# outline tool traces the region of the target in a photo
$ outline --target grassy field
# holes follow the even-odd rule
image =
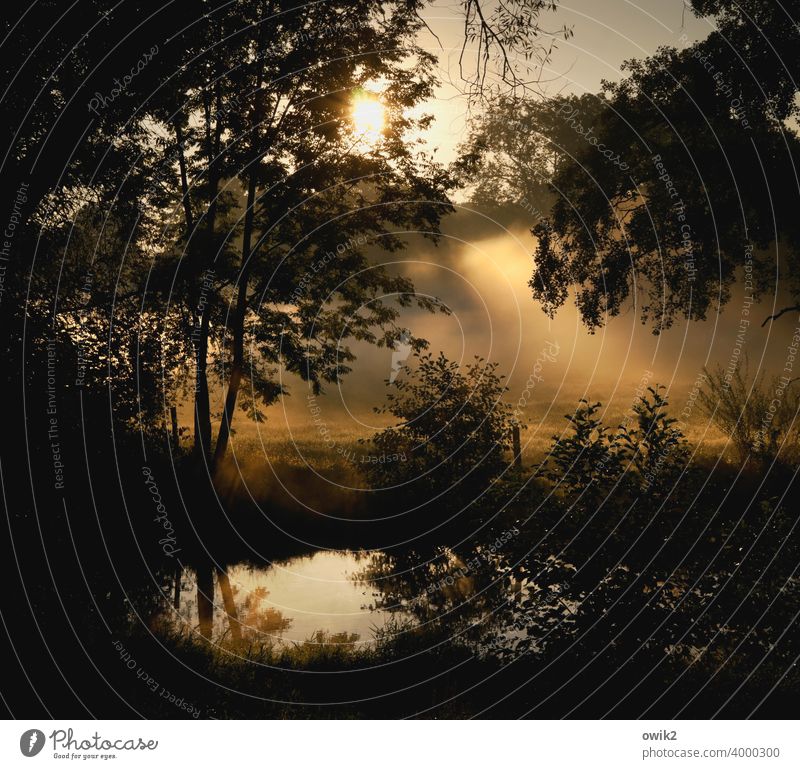
[[[233,452],[242,469],[253,468],[256,462],[268,470],[271,465],[275,470],[304,469],[326,477],[336,477],[359,488],[363,487],[360,477],[359,469],[371,452],[369,441],[374,432],[367,429],[355,429],[348,425],[331,426],[327,441],[323,440],[315,428],[306,427],[290,432],[267,422],[260,425],[240,422],[239,429],[232,442]],[[521,434],[523,462],[527,466],[537,465],[547,456],[555,435],[561,434],[569,425],[564,415],[574,410],[574,404],[564,402],[551,407],[549,416],[536,422],[530,422]],[[728,438],[712,423],[698,418],[689,423],[684,434],[699,458],[715,458],[726,453]],[[609,408],[603,419],[608,425],[618,425],[624,420],[626,413],[622,408]]]

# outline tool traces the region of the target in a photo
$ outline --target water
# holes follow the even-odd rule
[[[329,639],[342,643],[364,643],[373,640],[376,629],[382,629],[392,617],[402,615],[402,611],[377,605],[381,594],[357,577],[369,559],[382,555],[336,551],[319,551],[311,554],[260,566],[241,564],[213,571],[213,587],[210,591],[200,574],[200,591],[198,591],[198,572],[189,569],[182,574],[177,609],[173,594],[171,610],[165,613],[174,625],[209,635],[207,617],[210,609],[212,616],[210,636],[213,640],[241,637],[248,640],[278,644],[299,643]],[[203,592],[211,597],[210,608]],[[200,622],[205,609],[206,621]]]
[[[372,643],[380,631],[392,632],[444,622],[454,634],[460,628],[469,630],[482,647],[488,644],[501,654],[533,636],[547,639],[554,626],[570,626],[579,606],[567,596],[566,577],[576,568],[551,557],[541,562],[537,580],[502,569],[496,558],[480,558],[478,553],[457,555],[444,547],[424,558],[416,553],[389,555],[380,551],[322,551],[259,565],[246,563],[198,570],[187,569],[166,587],[156,621],[219,643],[228,641],[278,646],[303,643],[360,645]]]

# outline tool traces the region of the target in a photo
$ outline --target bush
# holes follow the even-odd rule
[[[552,447],[543,467],[545,477],[568,497],[579,496],[588,507],[594,507],[609,487],[618,478],[622,465],[622,449],[621,436],[603,424],[601,418],[596,415],[602,404],[598,402],[592,404],[585,399],[581,399],[575,413],[564,415],[571,425],[571,433],[560,436],[554,435]]]
[[[681,430],[675,426],[678,420],[668,417],[666,410],[669,404],[667,398],[661,395],[662,386],[647,387],[650,396],[641,396],[633,408],[636,419],[633,429],[621,428],[621,439],[640,478],[640,490],[659,494],[669,492],[686,466],[689,455],[688,445]]]
[[[442,352],[437,357],[427,354],[415,354],[416,366],[404,366],[399,377],[388,385],[391,391],[384,406],[374,410],[378,413],[389,413],[401,420],[400,424],[381,431],[371,439],[377,455],[386,461],[368,465],[366,470],[369,482],[376,488],[408,484],[404,491],[428,499],[448,490],[448,498],[471,499],[483,492],[509,465],[503,454],[509,449],[512,423],[510,406],[502,401],[506,389],[496,371],[497,365],[477,358],[462,371],[458,364],[448,360]]]
[[[676,480],[685,467],[689,456],[688,445],[681,430],[676,426],[677,420],[667,415],[668,399],[661,394],[662,386],[648,387],[648,395],[641,396],[633,406],[635,418],[633,426],[620,425],[616,430],[604,425],[597,413],[603,404],[582,399],[575,413],[565,415],[572,429],[567,435],[555,436],[549,455],[543,464],[543,475],[570,500],[580,498],[583,507],[593,510],[617,483],[617,494],[626,488],[635,494],[660,494],[670,492]]]
[[[778,460],[787,465],[797,459],[800,452],[800,429],[796,417],[800,408],[800,394],[796,387],[796,381],[783,377],[773,377],[767,385],[763,374],[750,378],[748,372],[747,358],[730,376],[720,365],[714,372],[705,371],[707,386],[701,391],[698,401],[702,410],[731,441],[741,465],[750,462],[766,466]]]

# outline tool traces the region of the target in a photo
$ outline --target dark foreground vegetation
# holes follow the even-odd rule
[[[247,493],[247,476],[217,495],[203,486],[189,455],[150,450],[146,472],[137,458],[140,447],[122,437],[103,445],[97,435],[91,473],[115,474],[119,484],[95,485],[95,496],[59,503],[55,496],[39,492],[35,509],[18,509],[12,526],[30,547],[17,555],[24,586],[5,603],[16,623],[35,622],[28,643],[15,651],[32,677],[27,708],[36,712],[35,692],[47,685],[49,712],[128,717],[376,717],[427,716],[636,717],[783,716],[798,682],[796,636],[791,629],[800,598],[797,574],[796,482],[779,456],[736,463],[693,459],[661,389],[653,388],[635,404],[623,426],[602,425],[595,403],[578,403],[540,466],[520,469],[509,456],[503,419],[485,431],[482,448],[506,458],[484,476],[467,480],[470,492],[447,495],[414,511],[392,519],[388,503],[354,510],[334,523],[314,513],[263,507]],[[299,644],[279,643],[273,626],[250,622],[225,594],[227,565],[285,558],[316,548],[381,548],[364,556],[358,578],[396,617],[369,639],[319,633]],[[204,593],[217,598],[207,611],[226,614],[231,631],[214,637],[200,625],[170,621],[176,567],[197,575],[198,607]],[[484,405],[439,414],[430,427],[453,422],[454,430],[472,430]],[[442,488],[464,480],[455,457],[434,478]],[[450,431],[426,443],[430,452],[447,451]],[[471,371],[502,390],[491,367]],[[48,443],[30,441],[31,456],[51,450]],[[458,371],[443,361],[441,387]],[[403,431],[376,440],[402,442]],[[406,491],[402,505],[408,510],[415,493]],[[403,409],[422,403],[402,396]],[[118,515],[94,516],[99,507]],[[303,549],[292,537],[315,544]],[[168,514],[159,521],[158,503]],[[409,369],[406,389],[415,381]]]

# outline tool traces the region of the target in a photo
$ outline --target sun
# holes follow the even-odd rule
[[[370,144],[374,144],[381,138],[385,123],[385,108],[376,95],[365,91],[359,91],[354,98],[352,106],[352,119],[356,133],[364,141]]]

